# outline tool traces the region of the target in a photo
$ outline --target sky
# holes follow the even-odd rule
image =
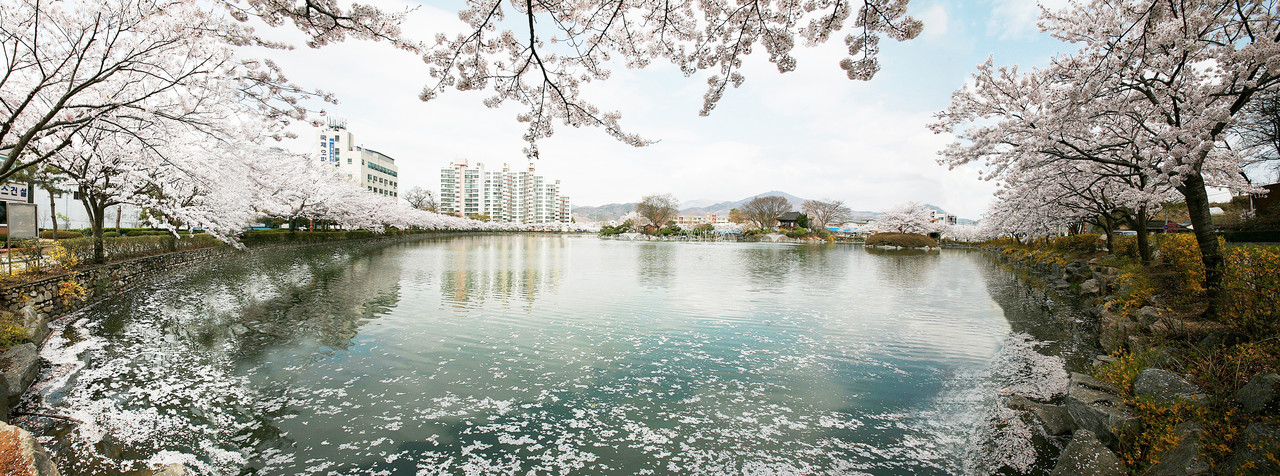
[[[989,56],[999,65],[1045,66],[1052,56],[1078,49],[1041,33],[1035,23],[1039,9],[1029,0],[912,0],[908,12],[926,24],[921,36],[906,42],[881,40],[880,71],[870,82],[850,81],[837,64],[845,56],[843,35],[815,48],[796,47],[797,70],[781,75],[760,50],[745,61],[743,86],[729,91],[709,117],[698,116],[709,71],[685,78],[673,67],[657,62],[642,71],[616,67],[610,79],[585,86],[584,95],[604,110],[620,110],[624,129],[659,142],[640,149],[617,141],[599,129],[558,125],[554,136],[541,142],[537,172],[559,181],[574,206],[633,202],[648,194],[672,193],[683,202],[703,199],[736,200],[776,189],[805,198],[837,198],[854,210],[881,211],[907,201],[929,203],[966,218],[979,218],[991,200],[996,185],[980,180],[975,166],[950,169],[937,163],[937,152],[953,139],[926,129],[934,114],[947,106],[951,96]],[[438,192],[440,169],[457,158],[484,163],[487,168],[525,168],[523,125],[514,118],[525,109],[514,103],[491,110],[482,104],[486,91],[448,91],[430,102],[419,101],[418,94],[429,81],[426,65],[417,56],[382,43],[350,40],[316,49],[306,47],[299,33],[284,28],[266,34],[299,45],[295,50],[261,52],[278,63],[292,82],[336,93],[340,104],[316,104],[330,116],[344,118],[357,143],[395,158],[402,192],[416,185]],[[375,0],[370,3],[393,11],[416,5],[401,29],[410,39],[429,40],[440,32],[451,34],[466,28],[456,17],[456,2]],[[298,152],[310,151],[316,129],[300,124],[293,127],[299,137],[282,145]],[[1041,0],[1051,9],[1066,0]]]

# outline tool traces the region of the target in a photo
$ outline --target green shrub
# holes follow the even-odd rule
[[[796,227],[785,234],[790,238],[802,238],[809,235],[809,230],[803,227]]]
[[[110,232],[104,232],[102,235],[103,238],[114,238],[122,236],[120,235],[122,234],[112,231],[108,231]]]
[[[876,233],[867,238],[865,244],[867,246],[895,246],[907,248],[938,247],[937,241],[925,235],[904,233]]]
[[[55,237],[53,230],[44,230],[40,232],[40,237],[44,239],[66,239],[81,238],[85,236],[77,232],[66,230],[58,230]]]

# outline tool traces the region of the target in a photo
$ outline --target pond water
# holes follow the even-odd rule
[[[174,273],[60,320],[41,354],[48,364],[18,410],[73,418],[22,417],[53,452],[64,474],[129,474],[177,461],[205,474],[942,474],[1038,471],[1046,446],[1000,402],[1005,393],[1048,394],[1066,385],[1063,365],[1090,353],[1075,332],[1073,310],[1036,292],[978,251],[890,253],[849,245],[715,244],[608,241],[586,236],[496,235],[424,239],[393,244],[332,246],[256,253]]]

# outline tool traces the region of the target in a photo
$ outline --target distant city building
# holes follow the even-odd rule
[[[569,198],[561,195],[560,180],[551,181],[535,173],[534,165],[530,163],[527,170],[513,172],[508,165],[504,164],[502,171],[486,171],[482,162],[471,164],[465,159],[460,159],[441,169],[439,205],[440,212],[463,216],[483,215],[494,221],[521,223],[567,223],[571,221]]]
[[[958,224],[958,218],[956,215],[946,214],[946,213],[931,209],[930,211],[931,215],[931,222],[949,226]]]
[[[695,226],[705,224],[723,224],[729,222],[728,217],[721,217],[717,214],[713,213],[708,213],[704,216],[678,216],[676,219],[677,225],[682,227],[689,226]]]
[[[334,166],[345,177],[372,192],[391,197],[398,197],[398,168],[391,157],[376,151],[355,145],[354,134],[346,129],[345,121],[330,120],[327,126],[318,132],[318,159],[323,163]]]

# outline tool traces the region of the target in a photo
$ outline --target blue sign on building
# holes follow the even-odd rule
[[[0,200],[13,201],[19,201],[24,202],[28,201],[29,194],[30,192],[26,184],[6,184],[0,185]]]

